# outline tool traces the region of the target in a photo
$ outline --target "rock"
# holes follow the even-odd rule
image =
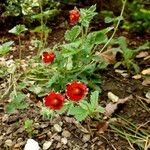
[[[61,126],[58,124],[54,124],[54,130],[57,132],[61,132],[62,130]]]
[[[62,136],[66,137],[67,138],[71,136],[71,133],[69,131],[65,130],[62,132]]]
[[[57,149],[62,147],[62,143],[58,143],[56,146]]]
[[[8,116],[9,118],[8,114],[4,114],[4,116],[2,118],[2,122],[7,122],[8,120]]]
[[[8,139],[5,141],[5,145],[9,147],[11,147],[13,145],[13,141],[10,139]]]
[[[62,142],[65,146],[66,145],[68,141],[67,138],[65,138],[65,137],[61,139],[61,144]]]
[[[52,136],[52,132],[50,130],[47,134],[47,135],[50,139]]]
[[[24,150],[39,150],[40,148],[38,142],[36,142],[36,141],[32,139],[28,139],[26,144],[24,148]]]
[[[46,141],[43,145],[43,150],[45,150],[49,149],[52,144],[52,141]]]
[[[34,123],[34,125],[33,125],[35,129],[37,129],[41,126],[40,125],[39,123]]]
[[[59,141],[61,140],[61,137],[59,135],[55,135],[57,136],[54,136],[54,140]]]
[[[90,134],[84,134],[82,140],[84,143],[88,142],[90,139]]]

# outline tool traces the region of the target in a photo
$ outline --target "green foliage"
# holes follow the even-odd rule
[[[1,45],[0,46],[0,55],[3,55],[9,52],[10,50],[11,52],[11,48],[13,47],[11,47],[14,42],[12,41],[8,41],[10,42],[6,42]]]
[[[83,27],[84,27],[88,28],[90,23],[93,18],[97,13],[95,12],[96,8],[96,5],[92,5],[90,8],[86,9],[80,9],[80,16],[81,14],[79,21]]]
[[[40,113],[42,115],[43,119],[48,119],[52,118],[54,113],[53,110],[50,109],[46,107],[42,107]]]
[[[17,109],[25,109],[29,106],[27,104],[22,101],[26,98],[26,95],[22,93],[18,92],[15,96],[14,93],[11,93],[10,97],[11,95],[11,101],[8,105],[7,103],[6,110],[7,111],[5,112],[12,113]]]
[[[33,120],[29,119],[28,119],[24,121],[24,126],[23,126],[25,130],[28,134],[28,135],[30,138],[34,136],[36,133],[34,130],[33,124]]]
[[[133,32],[137,32],[141,33],[146,32],[144,31],[150,32],[150,10],[146,9],[144,5],[145,4],[143,4],[136,0],[132,1],[134,2],[131,2],[128,4],[129,8],[128,8],[131,13],[130,17],[127,13],[127,18],[122,27],[123,28]]]
[[[7,3],[5,3],[6,10],[3,14],[3,16],[18,16],[22,14],[22,15],[26,16],[30,16],[32,15],[40,12],[40,6],[42,5],[45,9],[46,10],[50,10],[58,7],[59,6],[59,2],[55,2],[54,0],[41,0],[43,1],[37,0],[7,0]]]
[[[105,109],[98,104],[99,98],[99,91],[94,91],[93,93],[92,91],[90,98],[90,102],[85,101],[87,100],[81,100],[78,104],[77,102],[75,106],[75,104],[71,102],[67,102],[63,108],[63,111],[58,111],[59,113],[63,113],[67,110],[68,110],[67,114],[69,115],[73,115],[77,120],[77,121],[81,121],[85,120],[88,116],[94,118],[98,118],[96,119],[100,118],[99,113],[104,113],[105,111]]]
[[[27,31],[27,27],[26,29],[25,25],[19,25],[21,24],[17,25],[10,30],[9,29],[9,33],[16,34],[14,35],[19,35],[23,32]]]
[[[70,30],[72,31],[66,31],[65,36],[65,40],[68,41],[73,42],[75,39],[76,41],[76,39],[79,35],[81,32],[81,27],[77,25],[75,26]]]
[[[99,44],[104,44],[108,39],[106,34],[111,30],[114,28],[110,27],[109,27],[105,29],[88,33],[88,28],[84,27],[83,29],[81,22],[81,25],[77,25],[72,28],[71,30],[67,30],[65,34],[66,43],[60,44],[59,43],[52,48],[54,49],[42,49],[40,53],[41,54],[41,56],[44,51],[50,52],[54,52],[55,53],[55,57],[54,62],[48,65],[42,64],[44,63],[40,63],[35,67],[30,67],[32,68],[30,72],[26,75],[26,79],[25,82],[28,83],[29,89],[34,92],[39,96],[43,96],[47,94],[51,88],[55,90],[56,91],[62,91],[64,90],[66,85],[73,80],[79,80],[86,84],[93,89],[101,91],[101,90],[98,85],[102,82],[101,81],[100,75],[96,74],[97,68],[96,68],[98,60],[95,60],[94,57],[95,55],[93,51],[94,47]],[[89,13],[90,15],[89,20],[87,21],[91,21],[92,17],[96,14],[94,11],[96,7],[95,5],[87,9],[84,9],[87,11],[81,10],[85,13]],[[87,18],[84,18],[81,13],[81,18],[87,20]],[[31,87],[30,81],[34,81],[34,82]],[[37,61],[39,61],[38,58]]]
[[[136,73],[139,73],[140,69],[136,62],[134,60],[135,55],[140,51],[143,50],[148,49],[150,48],[149,43],[145,43],[145,44],[141,46],[136,49],[133,50],[133,49],[127,47],[126,41],[125,37],[119,37],[114,44],[118,44],[119,46],[119,50],[118,48],[113,50],[120,52],[122,54],[123,58],[123,60],[116,63],[114,67],[116,68],[120,66],[121,65],[122,65],[128,69],[129,72],[132,68],[133,68]]]

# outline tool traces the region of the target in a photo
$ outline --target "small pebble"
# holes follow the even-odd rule
[[[62,132],[62,136],[67,138],[71,136],[71,133],[69,131],[65,130]]]
[[[43,150],[45,150],[49,149],[52,144],[52,141],[46,141],[43,145]]]
[[[62,143],[58,143],[56,146],[57,149],[62,147]]]
[[[52,132],[50,130],[47,134],[47,135],[50,139],[52,136]]]
[[[82,140],[84,143],[85,143],[90,140],[90,135],[88,134],[84,134]]]
[[[54,124],[54,130],[57,132],[61,132],[62,130],[61,126],[58,124]]]
[[[60,141],[61,140],[61,136],[57,135],[56,136],[55,135],[53,139],[57,141]]]
[[[65,145],[66,145],[68,141],[67,138],[66,139],[65,137],[61,139],[61,142]]]
[[[11,147],[13,145],[13,141],[10,139],[8,139],[5,141],[5,145],[9,147]]]

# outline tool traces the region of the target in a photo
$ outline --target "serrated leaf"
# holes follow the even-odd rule
[[[17,96],[15,96],[12,102],[16,103],[20,103],[22,101],[26,98],[26,95],[22,93],[17,93]]]
[[[65,40],[73,42],[79,35],[81,32],[81,27],[76,25],[77,26],[75,26],[70,30],[72,31],[67,30],[65,34]]]
[[[98,105],[99,95],[99,91],[96,91],[92,92],[92,93],[90,97],[91,106],[89,106],[93,109],[95,109]]]
[[[73,114],[71,114],[75,116],[74,117],[78,120],[76,121],[80,121],[79,122],[84,120],[88,115],[88,111],[83,109],[79,107],[74,107],[73,110]]]
[[[105,112],[105,108],[101,107],[103,106],[98,106],[98,107],[95,111],[100,113],[104,113]]]
[[[24,103],[20,103],[17,108],[20,109],[26,109],[28,106],[28,104]]]
[[[7,32],[12,33],[18,35],[19,35],[23,32],[29,30],[24,26],[26,25],[22,25],[21,24],[17,25]]]
[[[79,104],[83,109],[88,110],[90,106],[90,105],[87,101],[83,100],[79,102]]]

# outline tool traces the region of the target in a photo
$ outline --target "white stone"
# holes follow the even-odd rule
[[[5,145],[11,147],[13,144],[12,140],[8,139],[5,141]]]
[[[65,138],[65,137],[61,139],[61,144],[62,142],[65,146],[66,145],[68,141],[67,138]]]
[[[24,150],[40,150],[40,148],[38,142],[36,142],[36,141],[32,139],[28,139],[26,144],[24,148]]]
[[[54,124],[54,130],[57,132],[61,132],[62,130],[61,126],[58,124]]]
[[[90,134],[84,134],[82,140],[84,143],[88,142],[90,139]]]
[[[62,132],[62,136],[66,137],[67,138],[71,136],[71,133],[69,131],[65,130]]]
[[[45,150],[49,149],[52,144],[52,141],[46,141],[43,145],[43,150]]]

